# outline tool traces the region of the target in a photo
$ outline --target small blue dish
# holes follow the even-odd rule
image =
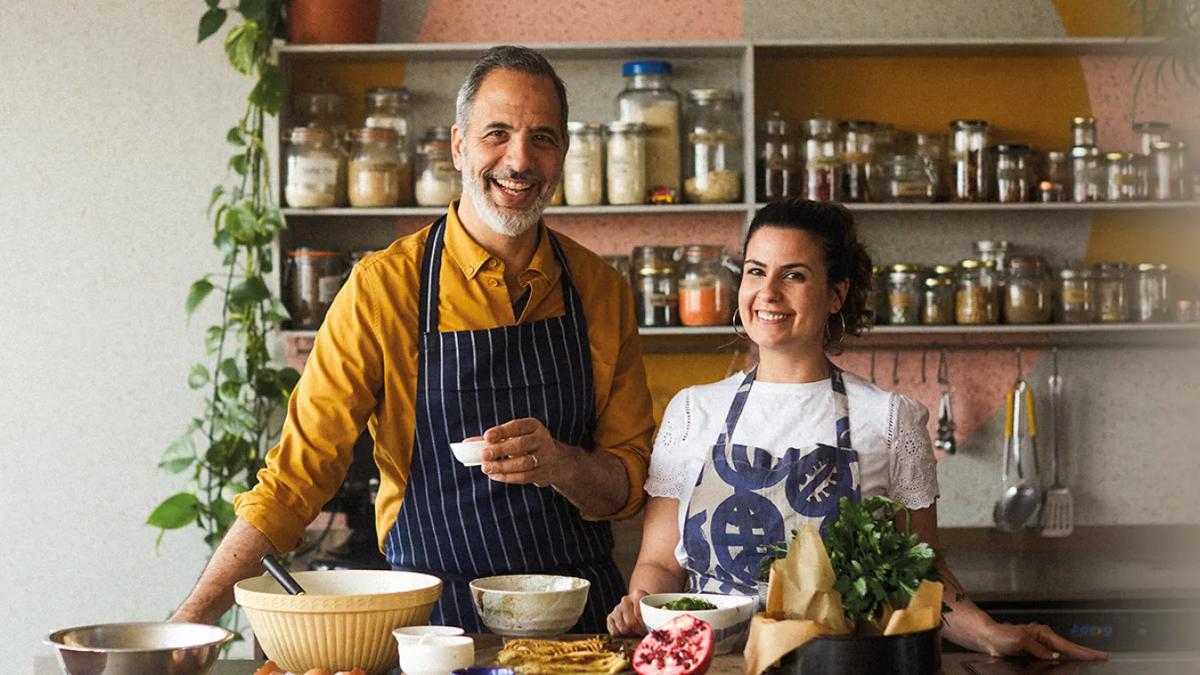
[[[510,668],[493,666],[473,666],[452,671],[451,675],[517,675],[516,671]]]

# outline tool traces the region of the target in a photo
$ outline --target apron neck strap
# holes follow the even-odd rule
[[[835,422],[835,430],[838,448],[850,448],[849,412],[844,380],[840,369],[831,361],[826,359],[827,368],[834,398]],[[737,390],[726,417],[724,430],[717,442],[718,446],[730,443],[737,423],[741,416],[756,377],[757,366],[747,373]]]

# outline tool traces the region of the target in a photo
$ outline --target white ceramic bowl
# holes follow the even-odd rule
[[[416,643],[427,637],[449,637],[460,636],[465,633],[464,629],[456,626],[434,625],[422,625],[418,626],[408,626],[397,628],[391,632],[399,645]]]
[[[450,444],[453,453],[456,459],[465,466],[477,466],[481,465],[483,461],[482,454],[484,448],[488,445],[487,441],[481,440],[475,440],[471,441],[464,441]]]
[[[590,582],[580,578],[550,575],[506,575],[476,579],[470,582],[471,595],[477,612],[483,622],[492,632],[509,637],[551,637],[563,634],[576,624],[582,614],[587,601]]]
[[[714,634],[714,654],[728,653],[743,642],[748,633],[751,620],[757,608],[758,597],[754,596],[745,596],[702,593],[661,593],[644,596],[640,602],[642,618],[648,631],[654,630],[663,624],[680,615],[687,614],[711,624]],[[660,606],[682,598],[689,597],[702,599],[718,607],[711,610],[664,610]]]
[[[287,594],[272,577],[262,576],[238,581],[234,588],[236,602],[243,607],[255,634],[267,656],[285,670],[299,674],[315,667],[335,671],[362,667],[373,675],[383,675],[396,664],[396,645],[391,631],[402,626],[427,624],[434,605],[441,595],[442,583],[437,577],[418,573],[384,570],[328,570],[294,572],[293,576],[307,594],[294,596]]]
[[[398,652],[400,669],[406,675],[444,675],[453,670],[471,666],[475,660],[474,642],[471,637],[461,636],[427,636],[414,643],[403,643],[399,645]]]

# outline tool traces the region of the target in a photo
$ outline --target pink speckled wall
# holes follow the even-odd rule
[[[662,245],[715,244],[724,245],[729,252],[736,254],[740,249],[740,237],[742,218],[740,214],[699,216],[683,214],[651,216],[606,216],[601,218],[581,216],[547,216],[547,225],[603,255],[630,254],[635,245]]]
[[[1137,140],[1131,126],[1134,115],[1134,74],[1140,63],[1137,57],[1105,57],[1095,56],[1080,58],[1086,82],[1093,115],[1097,120],[1097,130],[1101,147],[1107,150],[1137,151]],[[1190,145],[1195,148],[1200,130],[1200,91],[1189,91],[1172,77],[1169,63],[1165,66],[1163,80],[1156,82],[1160,58],[1154,57],[1144,61],[1145,71],[1136,106],[1137,120],[1169,121],[1181,139],[1193,141]]]
[[[743,33],[743,0],[706,0],[684,3],[671,0],[572,0],[561,2],[496,3],[485,0],[432,0],[418,36],[419,42],[487,42],[630,41],[732,40],[741,38]]]

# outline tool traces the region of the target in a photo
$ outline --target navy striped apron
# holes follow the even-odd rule
[[[820,527],[823,537],[827,527],[838,518],[840,496],[861,500],[858,457],[851,445],[849,407],[841,371],[831,362],[827,362],[834,402],[836,447],[818,443],[805,448],[789,448],[777,458],[765,449],[731,444],[733,431],[741,415],[756,376],[756,369],[751,370],[738,388],[726,417],[725,427],[714,444],[689,499],[682,538],[690,591],[756,595],[762,546],[791,540],[790,532],[808,523]]]
[[[607,615],[625,593],[625,585],[612,557],[612,533],[609,523],[583,521],[577,508],[553,489],[493,482],[477,467],[466,467],[455,460],[449,445],[511,420],[528,417],[538,418],[558,441],[590,449],[594,424],[594,391],[586,319],[559,243],[552,233],[545,231],[560,266],[565,315],[509,327],[439,333],[439,286],[446,226],[444,217],[432,226],[421,266],[418,371],[413,458],[402,504],[384,550],[392,568],[432,573],[444,581],[442,597],[434,608],[431,623],[461,626],[469,633],[486,631],[473,608],[468,585],[473,578],[514,573],[545,573],[583,577],[591,582],[587,607],[572,632],[605,632]]]

